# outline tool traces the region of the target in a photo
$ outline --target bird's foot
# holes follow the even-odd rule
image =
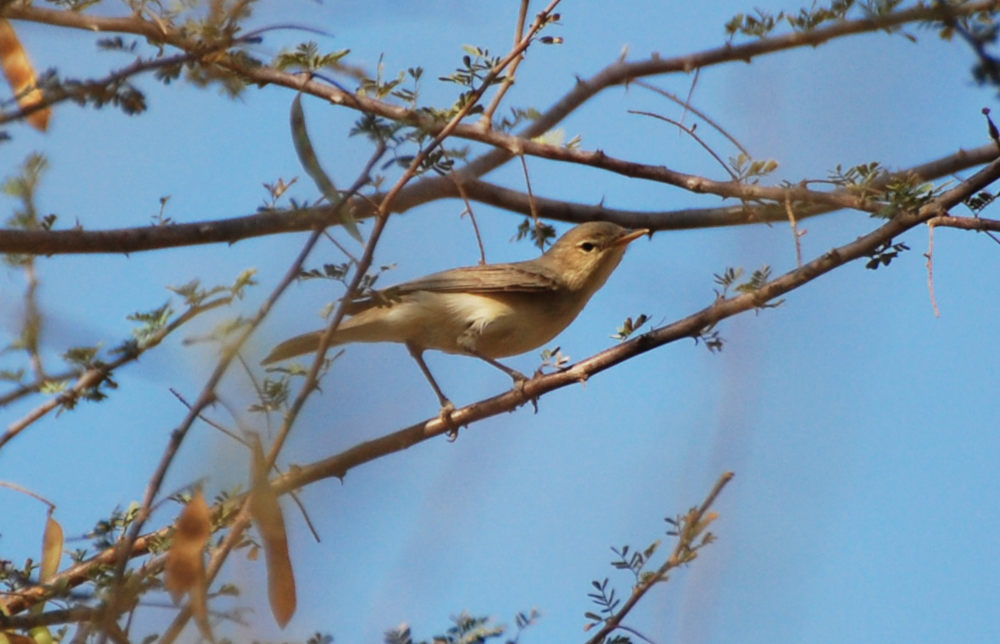
[[[539,375],[537,372],[532,378],[525,377],[525,375],[515,370],[511,370],[510,374],[513,380],[514,386],[514,390],[520,394],[525,396],[525,385]],[[538,413],[538,396],[529,396],[528,400],[532,405],[534,413]]]
[[[456,408],[452,402],[446,398],[441,399],[441,406],[439,414],[439,418],[444,425],[448,428],[446,435],[449,442],[453,442],[457,439],[459,427],[453,420],[451,416]]]
[[[514,389],[522,393],[525,385],[530,379],[522,373],[516,370],[512,369],[509,372],[510,377],[512,378]]]

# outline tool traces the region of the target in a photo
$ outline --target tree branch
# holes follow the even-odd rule
[[[269,235],[309,231],[318,226],[336,225],[340,219],[329,205],[287,211],[270,211],[221,220],[104,230],[0,230],[0,252],[42,255],[102,253],[130,253],[210,243],[234,243],[240,240]],[[796,194],[780,188],[772,188],[773,196],[781,199],[772,205],[741,205],[713,208],[649,211],[626,210],[533,196],[540,217],[574,223],[604,219],[630,227],[645,227],[657,231],[753,224],[787,220],[784,197]],[[997,157],[997,147],[991,143],[902,170],[886,177],[915,175],[924,180],[931,180],[985,163]],[[469,199],[527,215],[532,215],[531,201],[526,193],[474,179],[463,181],[462,188]],[[428,177],[401,191],[391,210],[402,212],[438,199],[462,197],[452,177]],[[383,197],[376,196],[353,200],[350,206],[354,219],[370,218]],[[840,207],[831,203],[796,207],[797,220],[832,212]],[[821,195],[832,193],[808,192]]]
[[[935,217],[944,216],[947,210],[1000,178],[1000,160],[996,160],[972,177],[913,212],[902,214],[854,241],[829,251],[821,256],[769,282],[754,292],[719,300],[704,309],[666,326],[656,329],[608,349],[557,372],[533,378],[517,388],[456,410],[451,415],[451,421],[459,426],[511,411],[547,393],[588,379],[594,375],[641,354],[683,338],[698,338],[704,330],[736,314],[755,309],[787,293],[848,262],[868,256],[880,246],[902,233]],[[298,468],[275,481],[276,488],[283,493],[324,478],[343,478],[349,470],[361,464],[408,448],[432,437],[448,433],[452,428],[438,416],[373,440],[364,442],[329,458]]]
[[[451,423],[465,425],[485,418],[509,412],[551,391],[584,381],[594,375],[632,358],[682,338],[697,338],[706,329],[729,317],[754,309],[815,279],[848,262],[867,256],[881,245],[908,230],[937,217],[946,217],[948,210],[1000,178],[1000,160],[995,160],[976,174],[922,206],[918,211],[901,213],[870,233],[835,249],[769,282],[756,291],[729,298],[721,298],[711,305],[680,320],[617,345],[555,373],[538,376],[524,383],[522,390],[514,389],[456,410],[451,415]],[[405,449],[433,437],[448,433],[452,428],[437,416],[375,439],[361,443],[328,458],[295,468],[270,483],[277,493],[283,494],[326,478],[343,478],[349,470],[362,464]],[[49,598],[52,588],[71,588],[86,582],[99,567],[115,563],[117,550],[113,547],[57,575],[45,586],[34,586],[0,600],[0,613],[12,615]],[[169,533],[170,527],[136,538],[130,550],[132,557],[148,554],[151,543]]]

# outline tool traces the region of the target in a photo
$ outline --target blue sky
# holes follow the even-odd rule
[[[302,491],[323,542],[313,543],[296,509],[285,504],[300,595],[300,610],[283,634],[268,624],[262,565],[235,556],[226,573],[245,588],[240,603],[257,606],[262,638],[302,638],[319,629],[344,642],[378,641],[383,631],[405,621],[424,639],[445,630],[448,616],[466,610],[512,624],[515,612],[537,606],[543,616],[521,642],[582,640],[591,580],[606,577],[627,595],[631,578],[610,568],[611,546],[643,547],[664,534],[663,520],[699,503],[723,470],[737,473],[716,504],[718,542],[646,599],[627,622],[657,642],[991,641],[1000,637],[995,601],[1000,587],[995,368],[989,326],[998,309],[998,246],[984,235],[938,229],[933,270],[941,316],[935,318],[927,288],[925,228],[902,237],[912,250],[874,273],[853,263],[790,294],[781,307],[724,321],[719,328],[727,346],[717,355],[690,341],[671,344],[541,400],[537,415],[527,408],[473,425],[455,443],[433,440]],[[995,95],[970,82],[971,51],[926,29],[910,28],[918,43],[884,33],[703,70],[692,99],[758,156],[782,163],[775,179],[825,178],[832,168],[877,160],[892,168],[914,165],[987,142],[980,108],[995,105]],[[168,194],[167,215],[182,222],[252,213],[265,196],[260,183],[302,175],[288,132],[289,91],[251,88],[236,102],[182,85],[165,88],[146,78],[150,110],[140,117],[60,106],[46,136],[17,127],[1,149],[6,176],[34,149],[51,160],[39,205],[67,227],[78,220],[90,230],[147,224]],[[68,535],[81,535],[113,507],[136,501],[183,411],[169,387],[193,400],[214,364],[205,345],[182,346],[181,339],[212,328],[206,319],[122,371],[112,400],[43,420],[0,454],[0,476],[52,498]],[[44,345],[51,362],[69,345],[118,342],[130,332],[126,314],[156,307],[169,296],[165,288],[198,277],[206,284],[227,283],[248,266],[257,268],[260,284],[232,313],[250,314],[280,278],[306,237],[299,234],[220,245],[117,256],[58,257],[40,261],[41,302],[47,321]],[[607,348],[622,319],[642,313],[663,324],[700,309],[714,298],[712,276],[728,267],[794,269],[796,258],[788,225],[660,233],[633,244],[618,271],[557,343],[573,359]],[[454,70],[467,43],[502,53],[512,40],[515,3],[449,2],[421,5],[300,1],[260,11],[254,24],[305,23],[332,33],[320,47],[352,49],[351,61],[372,70],[382,55],[387,73],[423,65],[425,103],[449,104],[456,88],[433,80]],[[629,3],[564,3],[560,46],[532,48],[507,104],[545,109],[571,86],[621,56],[678,55],[722,45],[728,17],[754,7],[799,9],[779,2]],[[436,414],[436,399],[400,345],[351,346],[306,409],[282,463],[306,463]],[[663,122],[627,113],[636,108],[680,118],[679,108],[638,87],[607,91],[562,124],[568,136],[583,135],[582,147],[721,179],[722,171],[701,148]],[[384,284],[477,260],[477,248],[460,202],[443,200],[391,219],[375,261],[396,264]],[[574,167],[529,159],[533,190],[545,196],[641,210],[715,206],[720,200]],[[204,424],[186,442],[165,486],[172,491],[207,475],[214,490],[246,480],[247,454]],[[38,68],[95,77],[128,61],[119,55],[94,53],[94,35],[15,25]],[[349,184],[367,157],[362,143],[344,138],[356,114],[312,100],[303,102],[312,138],[327,172]],[[319,327],[321,309],[338,294],[326,283],[295,284],[247,350],[252,358],[292,334]],[[36,502],[0,489],[0,559],[36,558],[45,512]],[[508,388],[506,376],[471,359],[429,353],[429,365],[456,404],[472,402]],[[872,228],[878,223],[859,213],[839,213],[803,223],[807,260]],[[490,262],[533,257],[530,245],[508,243],[521,216],[476,205]],[[23,276],[9,269],[0,272],[0,344],[16,333]],[[245,376],[233,372],[221,390],[231,409],[245,409],[254,396]],[[269,34],[255,52],[265,58],[310,35],[283,30]],[[522,171],[512,164],[486,178],[522,190]],[[685,96],[692,77],[677,75],[654,81]],[[534,352],[507,361],[524,372],[534,371],[540,358]],[[34,401],[0,411],[4,427],[39,402]],[[293,191],[298,199],[316,198],[304,176]],[[328,245],[311,262],[341,261]],[[261,418],[242,412],[238,422],[261,430]],[[169,504],[154,517],[160,525],[176,512]],[[155,623],[170,612],[153,607],[147,617]],[[0,367],[16,366],[17,356],[3,355]],[[236,424],[220,406],[214,417]]]

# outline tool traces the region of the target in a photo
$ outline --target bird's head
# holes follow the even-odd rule
[[[565,233],[544,255],[545,260],[555,272],[562,276],[564,285],[575,291],[584,290],[592,294],[602,286],[620,262],[629,243],[641,236],[649,233],[648,229],[630,230],[609,222],[588,222],[577,226]]]

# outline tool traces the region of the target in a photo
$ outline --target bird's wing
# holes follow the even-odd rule
[[[521,263],[505,263],[473,266],[436,273],[386,289],[402,294],[417,291],[486,293],[505,292],[537,292],[558,290],[558,283],[551,274],[535,265],[525,269]]]
[[[353,315],[371,307],[390,305],[404,295],[418,291],[443,292],[461,292],[479,294],[522,292],[550,292],[559,289],[559,282],[544,268],[536,265],[525,269],[521,263],[479,265],[443,271],[377,291],[374,295],[364,297],[350,302],[346,307],[346,313]]]

